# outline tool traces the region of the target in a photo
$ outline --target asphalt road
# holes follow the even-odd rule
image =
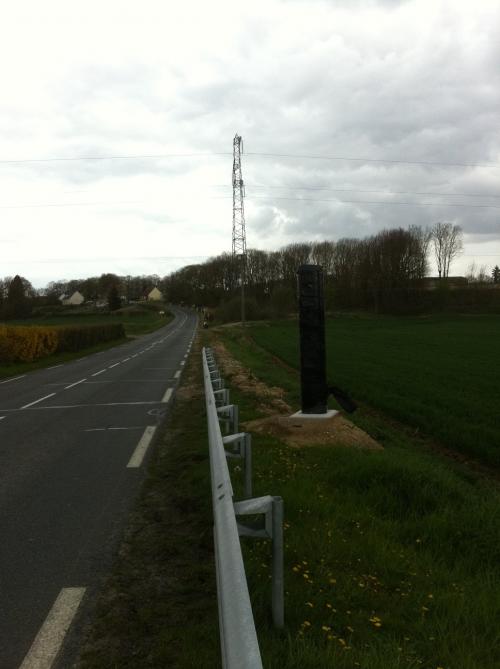
[[[36,371],[21,377],[0,381],[0,669],[45,669],[51,666],[53,657],[85,596],[97,582],[116,542],[131,502],[137,494],[142,478],[147,447],[174,393],[195,332],[197,317],[192,313],[175,308],[175,319],[160,330],[114,348],[55,367]]]

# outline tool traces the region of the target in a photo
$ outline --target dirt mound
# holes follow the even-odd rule
[[[383,447],[366,433],[357,427],[338,413],[330,418],[305,418],[277,415],[257,420],[247,422],[242,424],[245,430],[259,434],[265,434],[274,436],[290,445],[300,447],[312,445],[344,446],[372,450],[383,450]]]
[[[238,388],[243,392],[248,392],[257,395],[260,401],[259,408],[263,413],[270,414],[274,414],[278,412],[281,414],[292,414],[292,409],[284,399],[284,393],[283,389],[276,387],[270,387],[255,377],[250,370],[247,369],[231,356],[224,345],[220,342],[216,342],[213,347],[217,361],[224,373],[230,376],[230,384]]]

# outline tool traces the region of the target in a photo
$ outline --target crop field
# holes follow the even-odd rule
[[[327,360],[329,381],[350,392],[354,399],[373,407],[437,440],[445,446],[489,465],[500,466],[500,422],[498,418],[500,399],[499,369],[500,365],[500,315],[483,316],[406,318],[340,316],[327,321]],[[248,328],[248,333],[257,344],[294,368],[299,368],[298,323],[282,321]]]
[[[499,440],[494,410],[495,384],[494,354],[488,358],[488,349],[495,349],[498,361],[499,318],[437,319],[341,318],[328,322],[328,350],[331,381],[348,389],[356,399],[382,409],[374,412],[363,403],[351,419],[381,444],[384,450],[370,451],[345,446],[313,445],[294,447],[269,434],[253,433],[253,495],[282,495],[285,508],[285,631],[273,630],[270,618],[270,594],[271,554],[269,541],[243,539],[245,567],[265,666],[271,669],[301,669],[335,667],[339,669],[495,669],[500,666],[500,639],[497,621],[500,614],[499,580],[500,492],[498,484],[473,472],[468,466],[422,446],[418,430],[408,430],[402,422],[424,427],[432,436],[494,464],[495,449],[482,449],[480,440],[473,441],[474,431],[466,432],[470,415],[477,410],[477,426]],[[241,328],[221,329],[214,335],[245,368],[250,377],[284,389],[284,400],[296,407],[299,396],[297,325],[289,321]],[[238,404],[242,422],[262,417],[262,397],[236,384],[230,372],[224,374],[234,403]],[[242,493],[240,466],[231,462],[232,478],[237,500]],[[469,397],[475,409],[467,409]]]

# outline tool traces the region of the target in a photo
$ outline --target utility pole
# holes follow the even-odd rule
[[[242,137],[236,134],[233,140],[233,169],[232,173],[233,195],[233,218],[232,241],[232,257],[235,276],[240,279],[241,289],[241,320],[243,326],[245,323],[245,288],[247,259],[246,238],[244,207],[244,200],[245,192],[241,166],[241,154],[243,151],[243,144]]]

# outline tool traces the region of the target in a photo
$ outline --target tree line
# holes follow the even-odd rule
[[[458,225],[440,222],[429,228],[415,226],[386,230],[362,239],[348,238],[315,242],[292,243],[274,251],[248,249],[244,268],[226,252],[201,263],[186,266],[162,278],[157,275],[121,276],[108,272],[98,276],[66,281],[52,281],[43,289],[35,290],[28,280],[19,276],[0,279],[0,318],[21,318],[29,314],[33,305],[46,307],[60,305],[59,296],[79,291],[87,301],[113,310],[124,304],[143,300],[154,286],[158,287],[168,301],[217,310],[223,320],[239,319],[239,287],[244,269],[248,318],[282,316],[296,308],[296,279],[298,266],[310,263],[321,265],[324,273],[326,304],[329,309],[368,309],[397,312],[437,306],[443,302],[453,261],[462,251],[462,232]],[[500,284],[500,271],[497,265],[489,277],[483,267],[478,271],[471,268],[467,278],[469,285],[482,285],[487,282]],[[441,289],[440,303],[429,299],[427,280],[431,256],[436,264]],[[466,300],[470,303],[475,299],[470,290]],[[453,291],[455,303],[461,298],[457,291]]]
[[[47,309],[60,307],[61,303],[60,299],[64,294],[67,298],[77,291],[81,293],[86,301],[98,306],[108,307],[112,311],[117,309],[124,304],[144,300],[154,286],[162,288],[162,279],[157,275],[120,276],[113,273],[104,273],[98,277],[91,277],[80,279],[52,281],[45,288],[35,289],[27,278],[18,275],[0,279],[0,318],[5,320],[23,318],[27,317],[36,309]]]
[[[429,270],[429,255],[433,252],[440,277],[447,280],[452,262],[462,250],[462,230],[452,223],[438,223],[432,228],[412,227],[385,230],[364,239],[344,238],[334,241],[293,243],[271,252],[254,249],[247,250],[245,273],[245,282],[250,310],[267,305],[275,313],[288,311],[294,307],[296,296],[296,274],[299,265],[311,263],[321,265],[324,273],[327,308],[366,308],[378,310],[395,310],[414,301]],[[235,316],[237,298],[233,297],[241,276],[242,268],[236,265],[226,252],[203,263],[187,266],[166,277],[163,283],[171,301],[212,307],[234,301]]]

